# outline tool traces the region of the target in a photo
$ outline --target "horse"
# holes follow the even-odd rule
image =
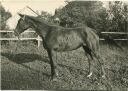
[[[94,32],[95,30],[86,26],[84,26],[73,28],[65,28],[57,25],[51,24],[49,24],[45,21],[37,18],[37,17],[21,14],[19,14],[20,18],[18,21],[18,22],[15,29],[14,28],[14,33],[17,37],[18,36],[23,32],[28,29],[31,28],[42,38],[43,42],[43,46],[46,51],[47,51],[49,59],[50,59],[51,73],[51,79],[53,79],[57,77],[58,75],[57,67],[57,63],[54,59],[55,55],[54,56],[54,52],[63,52],[75,50],[81,47],[82,47],[85,52],[85,56],[87,56],[89,65],[89,73],[87,76],[87,77],[91,77],[94,69],[94,59],[95,57],[98,61],[100,65],[100,71],[103,77],[105,76],[104,64],[103,60],[100,55],[99,52],[99,36]]]

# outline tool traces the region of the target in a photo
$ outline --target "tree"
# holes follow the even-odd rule
[[[47,12],[43,11],[41,11],[41,14],[37,17],[44,20],[49,23],[52,22],[51,17],[53,16]]]
[[[70,1],[70,2],[68,1],[66,6],[62,8],[57,9],[55,14],[54,17],[59,17],[62,22],[66,22],[68,24],[69,21],[72,21],[74,25],[79,26],[82,24],[84,24],[88,26],[89,27],[96,29],[98,31],[126,31],[128,30],[127,25],[128,27],[128,5],[123,3],[123,2],[116,1],[112,2],[106,2],[109,4],[108,8],[110,9],[105,9],[107,8],[103,7],[103,3],[100,1]],[[71,27],[70,25],[69,27]]]
[[[12,16],[11,13],[5,10],[1,3],[0,4],[0,21],[1,25],[0,23],[0,29],[5,29],[6,27],[6,23],[8,19]]]
[[[96,1],[70,1],[72,2],[67,2],[67,5],[61,9],[58,9],[57,12],[59,13],[55,13],[55,18],[56,16],[58,17],[62,20],[67,20],[67,22],[69,21],[73,21],[74,25],[78,26],[82,24],[85,24],[90,27],[95,28],[94,24],[95,26],[96,24],[94,23],[97,23],[100,11],[103,7],[100,6],[102,6],[102,2]]]
[[[111,2],[113,1],[109,2],[109,8],[108,12],[111,17],[111,21],[109,23],[113,25],[110,27],[110,31],[121,31],[125,32],[128,31],[128,5],[120,1]]]

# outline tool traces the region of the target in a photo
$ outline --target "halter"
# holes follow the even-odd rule
[[[17,31],[13,31],[19,36],[17,36],[20,41],[19,34]],[[22,17],[20,18],[23,20],[25,20],[25,15]]]
[[[21,40],[18,32],[15,31],[15,32],[18,36],[17,35],[18,40],[18,44],[17,42],[15,49],[15,53],[17,51],[20,43],[20,39]]]

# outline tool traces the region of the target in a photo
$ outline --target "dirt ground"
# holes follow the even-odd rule
[[[50,78],[50,68],[49,59],[46,52],[41,45],[39,49],[38,50],[37,46],[31,43],[25,43],[19,44],[18,48],[16,51],[16,46],[18,46],[14,43],[10,43],[10,45],[2,45],[1,56],[1,89],[5,90],[14,90],[12,89],[19,90],[69,90],[106,90],[105,86],[101,81],[98,74],[98,70],[95,70],[95,72],[92,78],[87,78],[88,72],[88,60],[86,56],[85,57],[84,52],[81,47],[80,49],[68,52],[60,53],[56,53],[59,73],[59,77],[57,81],[51,81]],[[124,91],[128,91],[128,47],[124,46],[123,45],[124,51],[122,51],[116,48],[111,48],[108,46],[102,43],[100,52],[105,64],[105,70],[107,74],[113,90]]]

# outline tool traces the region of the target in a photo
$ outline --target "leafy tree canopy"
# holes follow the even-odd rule
[[[11,13],[5,10],[1,3],[0,4],[0,21],[1,25],[0,23],[0,29],[5,29],[6,27],[6,23],[8,19],[12,16]]]
[[[68,21],[65,23],[69,23],[67,22],[72,21],[75,26],[81,26],[79,25],[84,24],[88,26],[97,30],[98,31],[126,31],[127,29],[127,25],[128,21],[126,21],[128,16],[128,5],[124,4],[124,3],[119,1],[107,2],[109,10],[104,7],[103,6],[103,2],[99,1],[71,1],[69,2],[65,2],[68,4],[65,7],[57,9],[56,10],[54,17],[59,17],[61,21]],[[69,27],[71,27],[70,25]]]

